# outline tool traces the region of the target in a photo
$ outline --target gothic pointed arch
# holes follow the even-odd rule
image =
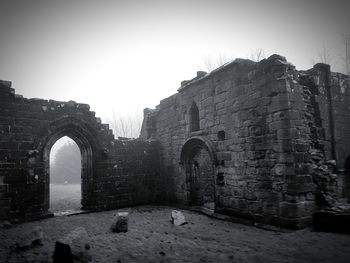
[[[192,132],[200,130],[199,110],[196,103],[193,101],[189,111],[189,116],[190,128],[190,132]]]
[[[185,142],[181,150],[180,159],[180,163],[184,164],[185,160],[189,157],[190,152],[195,148],[201,147],[205,149],[209,152],[210,157],[212,158],[213,164],[217,164],[217,159],[216,154],[213,147],[210,142],[203,138],[199,136],[194,136],[185,141]]]
[[[216,156],[209,142],[200,137],[193,137],[186,141],[182,149],[180,158],[186,178],[187,201],[189,205],[204,207],[214,210],[216,206],[215,174]]]
[[[50,122],[49,128],[42,132],[42,138],[39,144],[39,152],[43,153],[41,155],[44,171],[45,190],[44,193],[44,207],[47,211],[49,208],[50,193],[49,189],[50,177],[50,170],[49,166],[50,160],[50,152],[52,147],[56,142],[59,139],[65,136],[69,137],[75,141],[79,148],[81,153],[81,184],[82,200],[81,198],[82,209],[87,209],[93,188],[93,164],[97,154],[98,143],[93,135],[93,129],[88,124],[83,121],[71,116],[66,116]]]

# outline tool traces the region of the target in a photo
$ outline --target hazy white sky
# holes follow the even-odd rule
[[[63,145],[68,143],[72,144],[79,149],[79,147],[74,140],[69,137],[65,136],[57,140],[52,147],[50,153],[50,166],[54,165],[55,164],[55,160],[57,152]]]
[[[320,0],[259,0],[227,1],[221,0],[181,1],[152,0],[146,1],[114,1],[98,0],[94,1],[6,0],[0,0],[0,79],[11,80],[17,93],[26,96],[67,101],[72,100],[90,104],[91,108],[103,119],[110,118],[114,110],[117,115],[142,114],[143,108],[156,106],[160,100],[175,93],[182,80],[193,78],[202,65],[204,56],[216,57],[222,55],[246,58],[255,48],[263,48],[267,55],[278,53],[284,56],[301,70],[312,66],[312,59],[317,62],[317,54],[324,44],[331,49],[336,58],[341,52],[340,35],[350,29],[350,1],[334,0],[330,1]],[[339,61],[334,69],[339,71],[342,65]]]

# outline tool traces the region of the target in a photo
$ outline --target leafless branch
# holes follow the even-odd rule
[[[130,116],[120,116],[122,115],[117,116],[113,111],[112,119],[107,121],[111,124],[111,128],[113,129],[115,137],[122,137],[133,138],[138,137],[141,129],[142,118],[138,115]]]
[[[318,58],[320,62],[327,64],[331,64],[333,60],[333,53],[332,49],[328,47],[324,44],[323,44],[322,48],[318,54]]]
[[[203,65],[204,66],[200,67],[200,70],[208,72],[208,73],[221,66],[233,60],[234,59],[233,56],[228,56],[221,54],[220,54],[215,58],[211,57],[213,56],[207,55],[203,58]]]
[[[253,61],[258,62],[265,58],[266,57],[265,54],[264,50],[261,48],[259,48],[251,52],[250,56],[248,57]]]

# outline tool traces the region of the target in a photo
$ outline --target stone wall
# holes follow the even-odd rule
[[[328,160],[337,160],[337,168],[341,170],[344,169],[345,160],[350,154],[350,142],[348,139],[350,135],[350,110],[350,77],[343,74],[331,72],[329,65],[323,64],[316,64],[313,68],[307,71],[301,72],[301,79],[300,83],[308,89],[311,95],[314,108],[313,118],[315,119],[315,123],[318,127],[314,132],[314,137],[320,139],[324,145],[323,149]]]
[[[346,158],[350,156],[350,116],[349,112],[350,108],[350,77],[342,74],[336,73],[331,73],[331,94],[333,110],[334,126],[335,147],[336,157],[338,161],[337,166],[340,170],[345,168],[345,162]]]
[[[346,185],[349,180],[346,175],[345,168],[345,161],[349,155],[350,143],[348,139],[350,128],[350,102],[349,89],[350,85],[349,76],[338,73],[331,73],[329,65],[317,64],[313,68],[305,72],[301,72],[300,82],[303,86],[304,90],[307,95],[306,101],[309,101],[307,112],[309,122],[313,164],[315,169],[314,177],[317,175],[316,181],[325,181],[317,187],[323,189],[325,186],[328,190],[322,192],[327,192],[326,203],[334,203],[337,194],[338,198],[349,197],[345,193],[349,187]],[[323,178],[322,174],[329,174]]]
[[[333,174],[326,161],[333,159],[332,150],[343,151],[333,143],[342,139],[347,146],[343,135],[350,133],[349,123],[344,116],[349,116],[348,99],[338,95],[328,99],[327,87],[343,93],[349,92],[349,84],[343,75],[335,74],[330,75],[329,67],[320,64],[308,72],[300,72],[284,58],[276,54],[258,63],[239,59],[208,74],[198,72],[197,77],[191,80],[182,82],[178,93],[161,101],[155,110],[145,110],[145,119],[141,134],[145,138],[151,138],[159,141],[162,166],[162,174],[169,200],[187,204],[191,203],[190,182],[194,172],[189,168],[193,164],[191,155],[195,148],[203,147],[211,154],[214,174],[212,176],[215,182],[215,209],[220,212],[250,218],[256,221],[275,224],[292,228],[299,228],[310,224],[313,212],[317,209],[317,193],[321,192],[315,180],[315,175],[321,171],[327,180],[327,185],[321,190],[328,190],[327,194],[322,193],[321,197],[325,199],[329,191],[332,199],[336,187],[332,179]],[[194,103],[199,109],[200,129],[196,131],[190,131],[191,108]],[[332,126],[341,126],[342,130],[335,134],[333,140],[331,132]],[[329,115],[335,111],[340,112],[344,115],[334,117],[333,125]]]
[[[49,214],[49,156],[52,145],[62,136],[69,136],[79,145],[82,157],[82,209],[102,210],[141,204],[168,202],[207,207],[213,204],[216,211],[265,223],[292,228],[299,228],[310,225],[313,213],[319,209],[332,207],[343,198],[350,197],[350,161],[350,120],[350,83],[349,76],[331,72],[328,65],[318,64],[308,71],[299,71],[283,57],[274,55],[257,63],[249,60],[238,59],[213,71],[209,74],[199,71],[194,79],[182,82],[177,93],[161,101],[155,109],[145,109],[140,139],[134,140],[115,140],[111,130],[96,117],[87,104],[37,99],[28,99],[15,94],[10,82],[0,80],[0,220],[22,221],[43,217]]]
[[[156,143],[137,140],[115,140],[112,132],[106,124],[102,124],[100,119],[95,117],[95,113],[89,110],[89,105],[79,103],[37,99],[28,99],[16,94],[10,82],[0,81],[0,220],[6,219],[13,221],[31,220],[48,215],[49,203],[49,155],[52,145],[61,137],[68,136],[75,140],[81,150],[82,158],[82,209],[100,210],[153,202],[157,194],[156,186],[159,175],[159,160]]]

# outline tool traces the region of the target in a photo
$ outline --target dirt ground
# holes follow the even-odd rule
[[[189,223],[178,227],[171,224],[170,217],[173,207],[141,206],[132,208],[95,213],[56,217],[34,222],[17,225],[9,229],[1,229],[0,242],[0,262],[51,262],[55,241],[64,236],[76,228],[81,226],[85,228],[91,238],[92,262],[232,262],[301,262],[350,262],[350,235],[313,232],[309,229],[287,232],[270,231],[248,226],[215,219],[193,211],[181,210]],[[41,226],[45,234],[44,245],[32,248],[26,251],[11,251],[10,247],[33,229],[36,226]],[[129,231],[125,233],[114,233],[110,231],[114,216],[117,211],[129,211]]]
[[[51,212],[55,212],[67,210],[79,210],[81,206],[81,184],[50,184],[50,210]]]
[[[332,262],[350,262],[350,235],[314,232],[309,229],[297,231],[269,231],[250,226],[233,223],[212,218],[199,213],[187,210],[181,210],[189,223],[181,226],[174,226],[170,221],[171,212],[175,207],[141,206],[118,210],[69,216],[59,216],[39,221],[17,225],[9,229],[0,228],[0,262],[52,262],[55,241],[65,236],[73,230],[79,227],[85,227],[90,237],[92,262],[237,262]],[[74,185],[50,185],[50,211],[55,212],[69,210],[78,210],[80,206],[80,184]],[[26,237],[37,226],[41,226],[45,235],[43,246],[39,246],[23,251],[13,250],[12,246]],[[129,212],[129,231],[125,233],[114,233],[110,230],[114,215],[119,211]]]

